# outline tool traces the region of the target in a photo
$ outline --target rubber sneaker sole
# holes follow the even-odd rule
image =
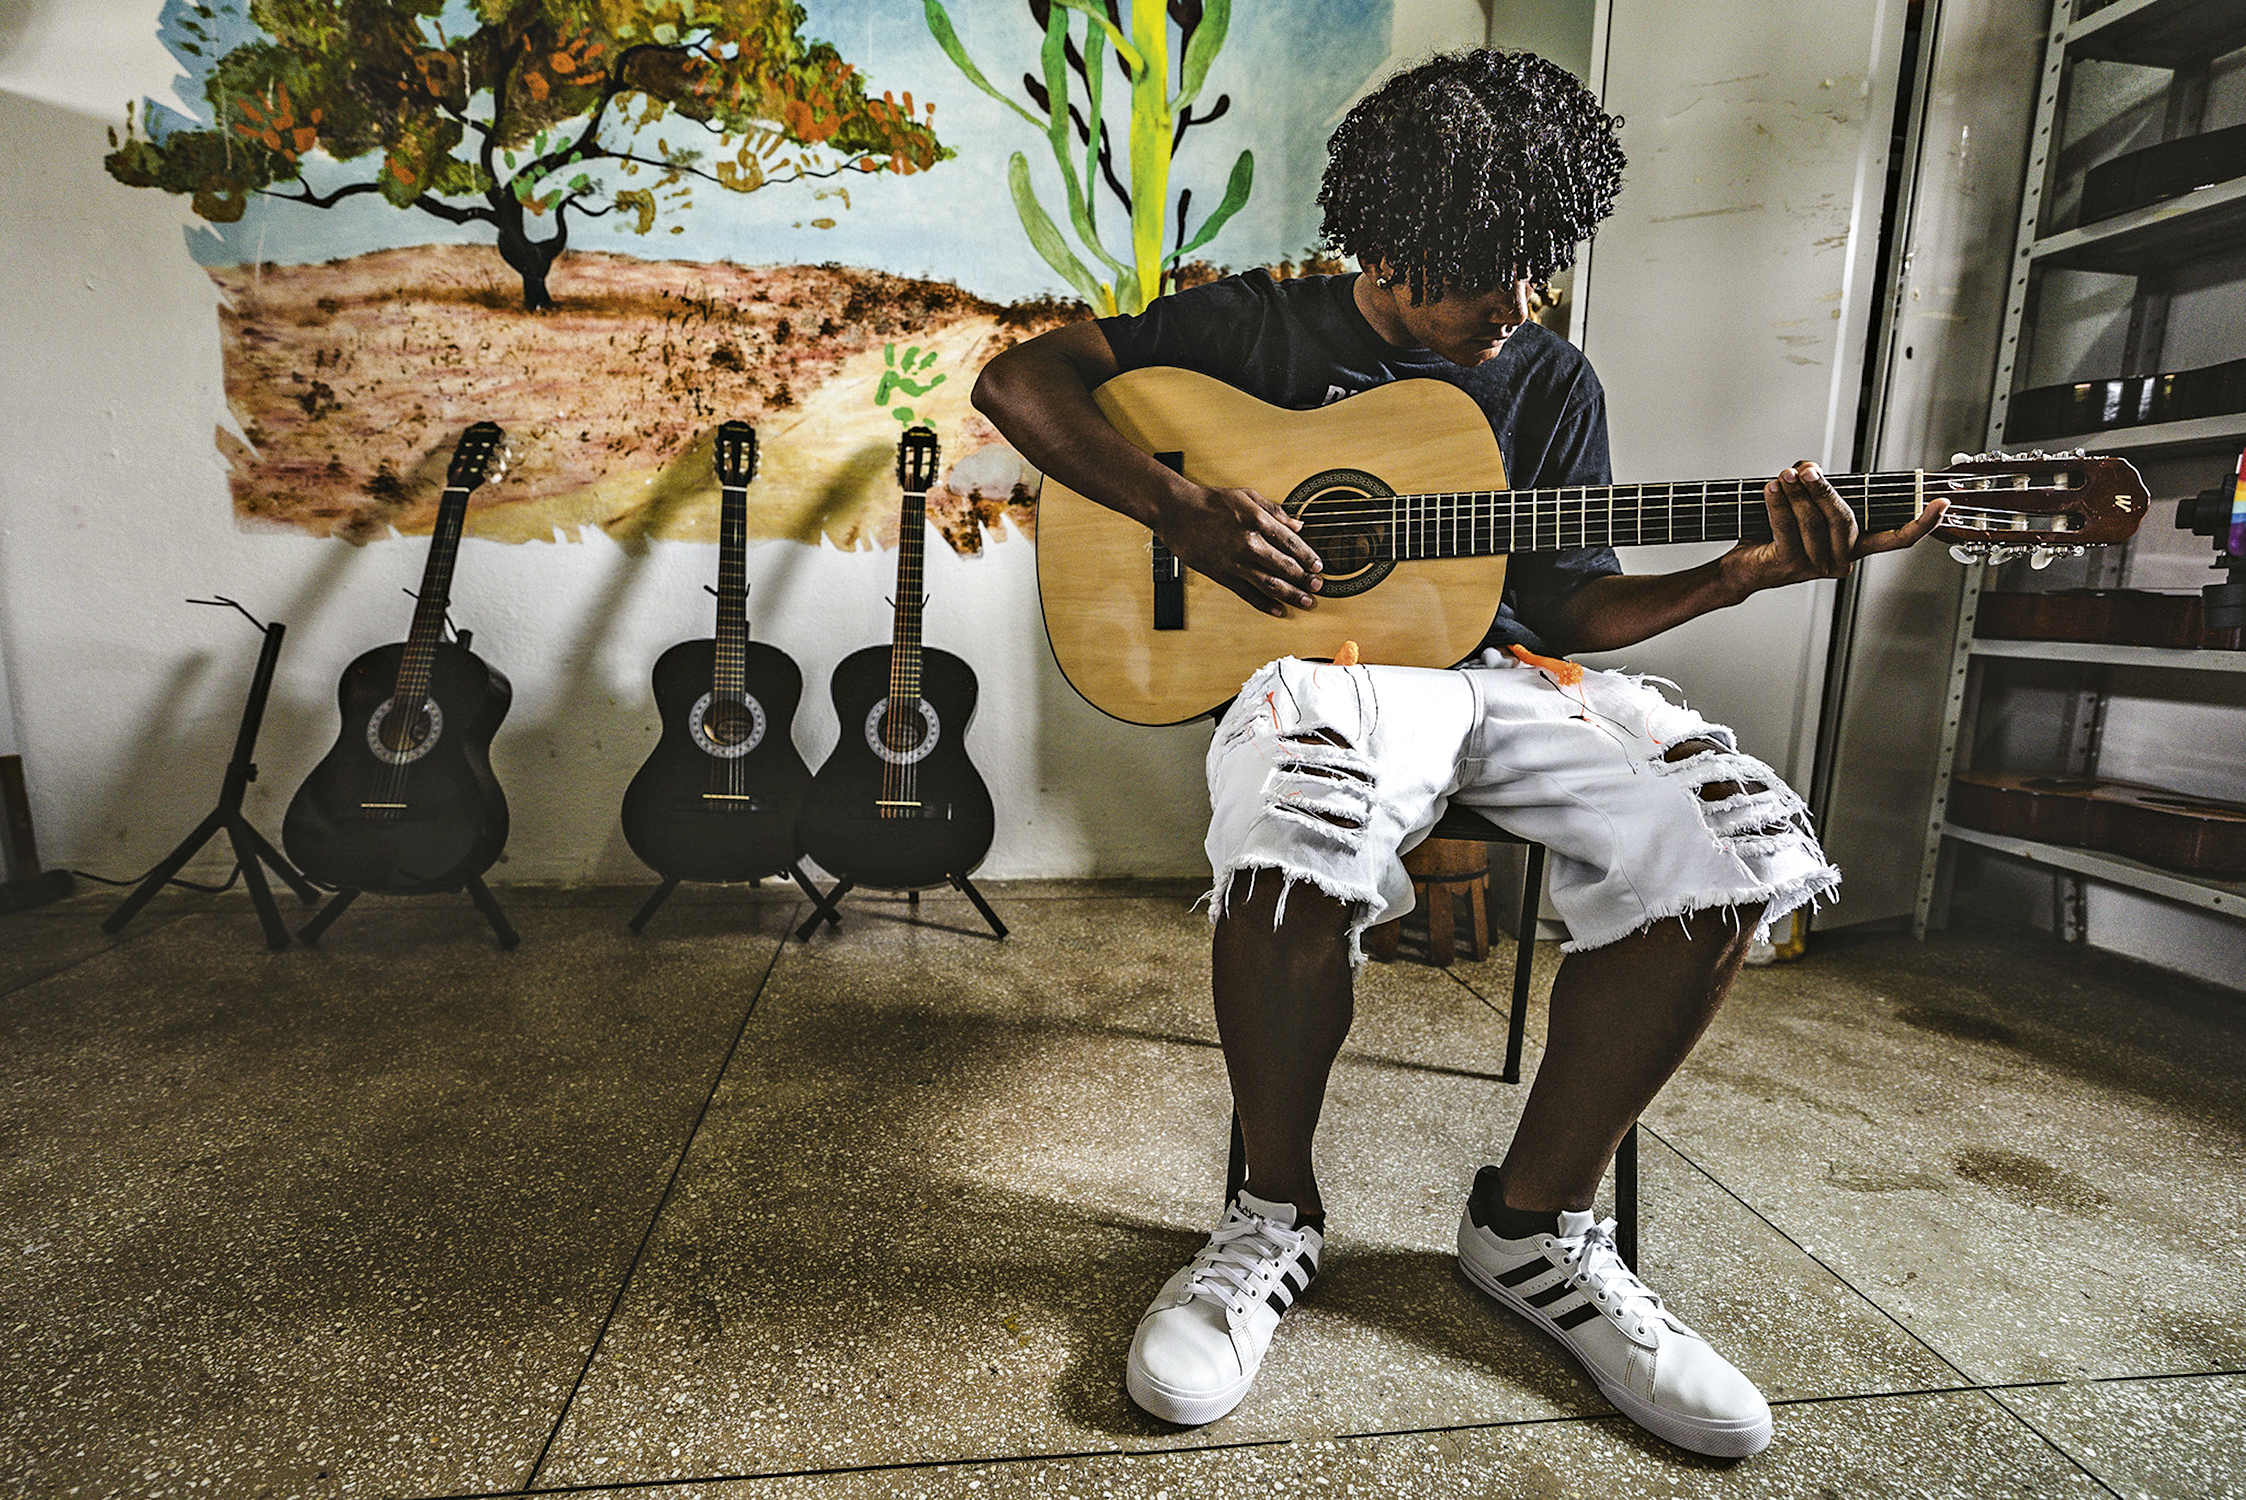
[[[1204,1425],[1228,1414],[1239,1404],[1253,1384],[1255,1372],[1246,1373],[1236,1382],[1212,1392],[1185,1392],[1172,1389],[1140,1369],[1134,1361],[1126,1369],[1126,1389],[1133,1402],[1153,1416],[1176,1425],[1194,1427]]]
[[[1459,1267],[1475,1287],[1524,1317],[1557,1342],[1580,1366],[1614,1407],[1640,1426],[1679,1447],[1711,1457],[1740,1459],[1761,1452],[1772,1441],[1773,1425],[1769,1416],[1728,1422],[1692,1417],[1656,1406],[1612,1380],[1591,1363],[1540,1309],[1500,1285],[1494,1274],[1477,1265],[1462,1234],[1459,1252]]]

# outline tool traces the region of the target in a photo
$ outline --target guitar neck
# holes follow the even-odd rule
[[[925,493],[908,490],[903,494],[890,674],[890,694],[893,705],[915,701],[920,697],[925,535]],[[904,723],[900,715],[892,713],[890,723]]]
[[[1715,540],[1767,541],[1773,536],[1763,498],[1765,478],[1377,496],[1342,500],[1310,511],[1304,532],[1315,547],[1320,536],[1380,527],[1379,557],[1397,560],[1488,555],[1610,545],[1648,545]],[[1866,532],[1894,529],[1913,519],[1923,507],[1925,482],[1919,470],[1826,476]]]
[[[747,486],[723,485],[722,492],[719,568],[717,590],[713,689],[721,693],[737,694],[745,690],[745,662],[748,633],[745,562]]]
[[[417,704],[426,694],[436,648],[441,641],[449,603],[449,590],[464,522],[470,487],[448,486],[443,493],[411,627],[401,662],[396,695],[405,702]]]

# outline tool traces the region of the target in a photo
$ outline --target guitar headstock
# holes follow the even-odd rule
[[[448,488],[472,490],[503,475],[507,466],[508,456],[504,431],[494,422],[485,421],[472,424],[459,438],[448,466],[446,483]]]
[[[727,487],[743,487],[755,478],[759,458],[758,441],[754,428],[748,423],[736,420],[728,420],[720,425],[715,436],[713,465],[720,484]]]
[[[2122,543],[2134,534],[2149,505],[2149,490],[2138,473],[2125,459],[2110,456],[2002,452],[1973,456],[1960,455],[1945,469],[1925,473],[1925,498],[1945,498],[1950,504],[1935,532],[1959,560],[2001,562],[2028,555],[2039,568],[2059,556],[2079,556],[2089,547]]]
[[[931,426],[916,425],[905,430],[899,441],[897,453],[897,477],[901,488],[908,493],[924,494],[935,486],[939,474],[941,457],[939,440]]]

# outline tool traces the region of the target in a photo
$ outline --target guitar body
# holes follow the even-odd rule
[[[628,787],[621,812],[625,835],[636,856],[666,878],[702,881],[746,881],[788,871],[796,858],[795,825],[811,773],[794,746],[791,729],[803,686],[800,670],[789,655],[766,643],[746,643],[743,692],[729,718],[713,687],[717,642],[713,639],[683,641],[664,652],[653,668],[653,690],[663,724],[662,737]]]
[[[1505,572],[1502,554],[1377,563],[1326,545],[1327,587],[1316,609],[1274,619],[1198,572],[1183,570],[1183,628],[1155,629],[1155,585],[1148,529],[1047,477],[1037,508],[1037,577],[1047,632],[1059,669],[1083,697],[1115,718],[1148,725],[1181,723],[1228,703],[1252,671],[1276,657],[1330,658],[1344,639],[1356,640],[1366,662],[1448,668],[1473,653],[1496,616]],[[1204,485],[1248,487],[1312,519],[1356,507],[1371,543],[1385,530],[1386,506],[1363,509],[1368,496],[1501,488],[1503,459],[1484,413],[1466,393],[1440,380],[1396,381],[1311,412],[1279,409],[1194,372],[1156,366],[1122,373],[1093,392],[1103,412],[1124,436],[1149,454],[1178,454],[1180,471]]]
[[[891,646],[861,649],[837,664],[830,688],[842,730],[838,745],[810,784],[797,825],[797,847],[828,871],[863,886],[908,890],[943,884],[953,875],[968,875],[989,852],[996,822],[988,789],[966,754],[965,737],[980,692],[973,670],[961,657],[920,647],[923,725],[932,721],[933,745],[926,726],[912,752],[916,809],[897,810],[880,807],[890,763],[875,746],[882,743],[876,719],[890,696]]]
[[[406,759],[378,754],[376,718],[394,694],[406,645],[398,642],[366,652],[346,669],[339,684],[342,734],[292,798],[282,829],[287,855],[313,880],[327,885],[395,896],[454,890],[492,866],[504,847],[510,826],[507,801],[489,765],[490,744],[511,703],[511,687],[504,675],[458,644],[435,645],[427,695],[436,732],[422,735]]]

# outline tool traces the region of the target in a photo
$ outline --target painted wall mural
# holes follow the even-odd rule
[[[241,522],[360,540],[428,530],[453,436],[476,419],[505,425],[516,460],[506,479],[477,493],[471,534],[514,541],[571,538],[594,526],[620,537],[715,539],[718,496],[709,468],[710,433],[727,417],[756,423],[765,464],[751,495],[753,534],[854,547],[894,543],[893,448],[902,424],[932,422],[944,441],[948,469],[929,511],[957,551],[1032,525],[1032,474],[967,401],[979,366],[1007,344],[1088,313],[1136,309],[1157,292],[1230,266],[1297,262],[1315,237],[1314,184],[1330,124],[1386,55],[1388,0],[1309,0],[1250,18],[1223,0],[281,0],[168,0],[159,33],[187,74],[174,97],[129,110],[104,165],[120,183],[185,196],[204,227],[190,245],[217,285],[231,430],[218,432]]]

